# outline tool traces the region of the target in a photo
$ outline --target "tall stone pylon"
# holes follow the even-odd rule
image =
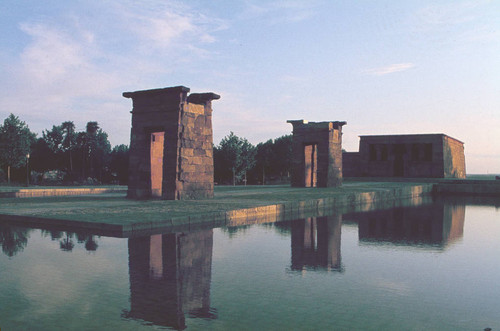
[[[303,120],[289,120],[288,123],[292,124],[293,128],[292,145],[292,174],[291,183],[293,187],[335,187],[342,185],[342,126],[346,124],[346,121],[319,122],[310,122]]]
[[[213,198],[214,182],[212,115],[212,100],[218,100],[220,96],[213,93],[191,93],[189,88],[182,86],[171,87],[122,93],[124,97],[131,98],[133,102],[129,165],[129,179],[127,197],[135,199],[160,198],[170,200]]]

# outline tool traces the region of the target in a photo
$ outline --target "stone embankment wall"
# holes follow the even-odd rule
[[[126,192],[126,187],[119,187],[115,188],[64,188],[42,189],[31,188],[14,190],[15,191],[0,192],[0,198],[22,198],[39,197],[62,196],[85,195],[94,194],[115,193]]]
[[[495,196],[500,197],[500,180],[495,181],[479,180],[466,180],[462,181],[458,180],[451,181],[443,181],[438,183],[434,185],[434,194],[457,194],[475,196]]]

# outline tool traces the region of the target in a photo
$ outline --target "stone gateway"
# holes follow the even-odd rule
[[[310,122],[303,120],[289,120],[293,127],[292,148],[292,175],[291,181],[292,187],[336,187],[342,185],[342,127],[347,122]]]
[[[124,97],[132,99],[133,103],[129,166],[129,180],[127,197],[136,199],[157,198],[172,200],[212,198],[214,186],[213,175],[214,168],[213,161],[212,107],[211,102],[221,97],[215,93],[192,93],[188,95],[190,89],[183,86],[172,87],[123,93]]]

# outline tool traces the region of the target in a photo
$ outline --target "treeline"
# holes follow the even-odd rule
[[[0,181],[37,184],[66,184],[70,185],[87,184],[127,184],[128,176],[128,161],[129,149],[127,145],[118,145],[111,148],[107,133],[100,128],[98,122],[88,122],[84,131],[76,131],[73,121],[66,121],[42,132],[42,137],[38,137],[30,131],[28,125],[11,113],[0,126]],[[254,184],[272,184],[289,182],[291,159],[291,134],[253,146],[247,139],[238,137],[232,131],[228,136],[224,137],[218,145],[214,147],[214,179],[217,184],[235,185]]]
[[[214,147],[214,179],[217,184],[276,184],[289,182],[292,153],[292,135],[287,135],[261,143],[255,146],[248,142],[247,139],[238,137],[232,131],[228,136],[224,137],[218,145]]]
[[[81,233],[65,232],[54,230],[44,230],[40,230],[43,237],[50,237],[52,241],[58,241],[60,249],[67,252],[72,251],[76,244],[81,244],[87,252],[95,252],[99,246],[97,236],[86,233]],[[11,258],[24,250],[27,246],[30,234],[33,230],[28,228],[12,226],[7,224],[0,224],[0,245],[4,254]]]
[[[73,121],[67,121],[43,131],[42,137],[38,137],[30,131],[28,126],[15,115],[10,114],[0,126],[0,182],[3,178],[9,183],[13,182],[24,183],[28,181],[34,184],[73,184],[126,183],[128,175],[128,146],[119,144],[112,149],[108,139],[107,133],[100,128],[98,122],[93,121],[87,123],[85,131],[76,131]]]

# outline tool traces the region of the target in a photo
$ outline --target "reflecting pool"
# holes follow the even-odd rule
[[[308,218],[285,222],[227,227],[175,233],[154,233],[126,238],[116,238],[62,230],[25,228],[0,222],[0,330],[80,330],[84,329],[129,330],[145,329],[234,330],[469,330],[500,329],[500,200],[480,200],[447,199],[406,207]]]

